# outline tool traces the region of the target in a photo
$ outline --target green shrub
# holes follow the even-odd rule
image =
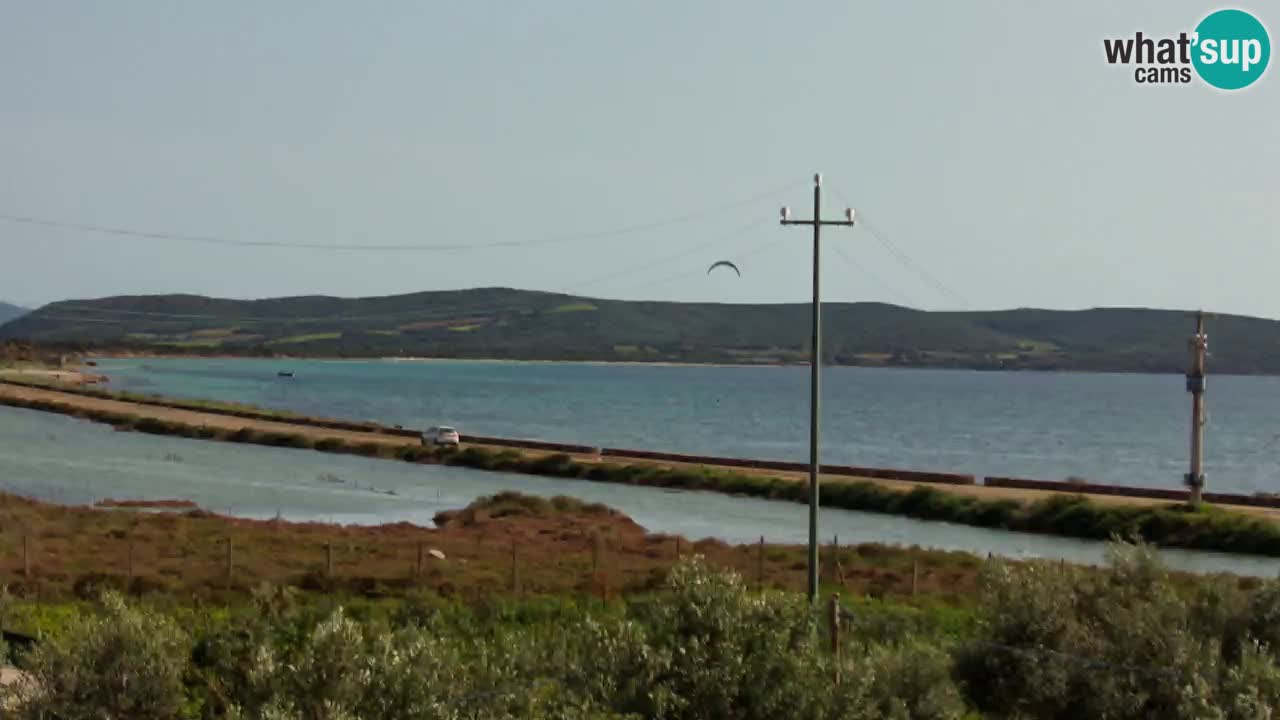
[[[1280,673],[1273,655],[1262,651],[1248,630],[1270,623],[1275,591],[1269,589],[1254,595],[1260,601],[1252,605],[1232,583],[1209,580],[1183,595],[1148,547],[1114,545],[1107,568],[1099,573],[1040,561],[1017,568],[1002,562],[992,562],[983,576],[984,629],[979,637],[967,643],[959,652],[958,671],[977,707],[997,717],[1059,718],[1078,717],[1199,719],[1204,718],[1268,717],[1280,707]]]
[[[79,617],[60,635],[48,639],[31,651],[24,662],[33,682],[15,689],[22,697],[17,716],[34,720],[52,718],[117,718],[170,720],[181,715],[186,700],[182,681],[189,650],[189,640],[171,619],[141,608],[127,606],[117,594],[104,595],[100,613]]]
[[[262,444],[279,447],[287,447],[305,449],[314,448],[315,444],[310,438],[303,434],[299,433],[275,432],[263,432],[255,436],[255,441]]]
[[[314,445],[314,449],[325,452],[342,452],[350,450],[348,444],[342,439],[331,437],[325,437],[316,441]]]
[[[575,477],[584,473],[585,469],[568,455],[563,453],[557,453],[540,457],[528,464],[529,471],[536,474],[560,477]]]

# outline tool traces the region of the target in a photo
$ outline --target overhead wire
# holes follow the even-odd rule
[[[967,309],[971,307],[971,303],[962,295],[937,278],[898,247],[870,221],[863,219],[861,224],[873,237],[883,245],[903,264],[914,271],[936,290],[958,302]]]
[[[905,292],[886,283],[847,253],[839,243],[834,243],[833,246],[839,256],[863,276],[871,281],[885,291],[903,302],[904,306],[912,309],[916,308],[915,303],[909,298]]]
[[[631,291],[661,285],[695,275],[705,274],[705,268],[699,267],[636,285],[628,286],[622,286]],[[743,252],[736,255],[735,259],[739,261],[756,255],[764,251],[787,241],[786,237],[771,238],[769,241],[752,246]]]
[[[49,219],[11,213],[0,213],[0,220],[14,223],[127,237],[238,247],[298,249],[327,251],[382,252],[442,252],[553,245],[622,236],[688,222],[757,202],[794,187],[799,183],[792,182],[748,197],[658,220],[607,230],[586,232],[526,240],[499,241],[483,243],[423,244],[330,244],[238,239],[207,235],[195,235],[145,230],[99,224]]]
[[[69,303],[61,303],[41,313],[42,317],[84,321],[124,323],[134,318],[157,321],[172,320],[203,320],[242,325],[257,325],[284,322],[291,323],[314,323],[359,321],[395,317],[403,323],[421,322],[473,316],[477,314],[506,314],[533,311],[527,303],[518,304],[504,303],[442,311],[433,311],[429,308],[356,315],[337,313],[331,315],[305,317],[261,315],[225,315],[213,313],[184,313],[153,310],[134,310]],[[621,276],[634,274],[638,271],[660,266],[741,237],[764,224],[764,220],[758,219],[678,253],[639,265],[612,272],[575,285],[560,291],[544,291],[551,295],[570,295],[581,288]],[[746,257],[754,253],[749,249]],[[664,281],[668,278],[659,278],[658,282]],[[681,272],[680,276],[693,273]]]
[[[940,293],[958,302],[967,309],[972,306],[965,297],[932,274],[889,239],[887,235],[877,228],[875,224],[867,219],[865,213],[859,209],[855,226],[866,230],[869,234],[889,251],[900,264],[915,273],[934,289]],[[847,205],[852,206],[848,199],[838,187],[833,185],[832,189],[841,200]]]
[[[764,223],[764,219],[756,219],[729,232],[675,254],[667,256],[647,263],[597,277],[587,281],[570,286],[567,292],[571,292],[607,280],[631,274],[641,270],[645,270],[663,265],[676,260],[691,256],[701,251],[724,243],[738,237]]]
[[[755,202],[793,187],[798,183],[791,184],[749,197],[671,218],[613,230],[529,241],[512,241],[474,245],[332,245],[232,240],[221,238],[155,233],[103,226],[47,221],[34,218],[0,214],[0,219],[75,229],[146,237],[232,243],[238,246],[357,250],[419,250],[478,249],[543,244],[625,234],[684,222]],[[405,323],[445,320],[481,313],[504,313],[527,312],[532,309],[526,304],[502,304],[496,306],[432,312],[428,309],[357,315],[338,314],[319,317],[230,316],[211,314],[129,310],[95,306],[59,305],[44,314],[49,318],[56,312],[60,318],[91,322],[124,322],[111,320],[112,315],[151,319],[202,320],[239,324],[302,323],[367,320],[394,317]],[[754,221],[676,253],[573,284],[559,293],[568,295],[608,280],[631,275],[685,258],[712,247],[737,239],[764,224],[763,219]],[[843,260],[880,287],[912,304],[903,291],[891,287],[836,245],[837,252]],[[661,285],[700,273],[699,268],[653,279],[626,287],[633,290]],[[751,257],[784,240],[780,239],[747,248],[737,259]]]

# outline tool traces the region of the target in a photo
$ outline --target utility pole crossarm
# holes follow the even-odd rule
[[[789,208],[783,207],[781,211],[781,224],[785,226],[792,225],[805,225],[813,227],[812,324],[812,335],[810,353],[811,378],[809,490],[808,594],[810,602],[816,604],[818,596],[818,521],[820,460],[819,455],[821,337],[820,256],[820,231],[823,226],[852,226],[854,222],[854,210],[846,209],[844,218],[840,220],[823,220],[821,213],[821,174],[814,174],[813,214],[811,219],[805,220],[792,219]]]
[[[819,220],[816,224],[827,226],[852,226],[856,223],[852,220]],[[781,222],[782,225],[801,225],[810,226],[815,225],[815,220],[789,219],[783,219]]]

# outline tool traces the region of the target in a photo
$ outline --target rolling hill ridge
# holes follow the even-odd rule
[[[0,338],[100,351],[210,355],[353,357],[416,357],[769,364],[807,362],[810,311],[807,304],[737,305],[606,300],[500,287],[363,298],[311,296],[254,300],[230,300],[191,295],[126,296],[52,303],[0,326]],[[929,312],[876,303],[829,303],[824,305],[824,362],[843,365],[1148,372],[1181,372],[1187,360],[1187,339],[1194,323],[1185,311],[1134,308],[1109,308],[1075,311],[1023,309],[999,311]],[[1223,315],[1210,321],[1211,369],[1214,373],[1280,374],[1280,321]]]
[[[12,320],[28,312],[26,308],[0,301],[0,325]]]

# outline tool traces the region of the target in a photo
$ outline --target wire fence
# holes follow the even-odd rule
[[[316,590],[383,588],[393,593],[417,587],[462,595],[524,596],[582,592],[606,600],[655,589],[677,563],[697,555],[719,569],[735,572],[748,588],[798,590],[808,581],[803,546],[768,544],[764,536],[749,544],[730,544],[710,538],[694,542],[680,536],[628,533],[625,526],[538,522],[513,530],[482,516],[431,529],[407,524],[361,527],[270,519],[252,520],[223,516],[177,505],[163,512],[156,508],[108,510],[68,507],[63,515],[48,520],[0,509],[0,581],[25,592],[57,596],[107,584],[132,592],[206,593],[247,591],[264,583]],[[939,589],[947,559],[912,549],[871,551],[870,546],[842,545],[838,535],[820,547],[820,578],[826,587],[881,596],[912,597]]]

